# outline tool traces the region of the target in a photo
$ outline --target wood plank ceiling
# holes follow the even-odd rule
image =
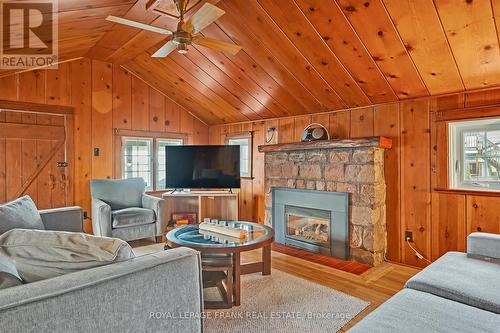
[[[82,56],[120,64],[160,90],[208,124],[225,123],[321,112],[500,85],[500,55],[498,33],[500,25],[500,0],[220,0],[208,0],[227,12],[223,17],[202,31],[205,36],[242,44],[244,50],[233,56],[192,45],[186,55],[175,53],[165,59],[154,59],[149,56],[162,45],[165,36],[110,23],[103,19],[108,15],[114,15],[174,30],[177,22],[173,18],[159,16],[144,9],[146,0],[71,0],[60,2],[60,57],[66,59]]]

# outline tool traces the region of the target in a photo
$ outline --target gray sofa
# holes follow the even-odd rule
[[[164,207],[164,200],[160,198],[145,194],[145,184],[143,178],[131,178],[127,179],[114,180],[102,179],[91,180],[92,208],[92,223],[94,235],[99,236],[118,238],[127,241],[151,237],[155,237],[156,241],[160,241],[165,230]]]
[[[500,235],[481,233],[474,233],[468,236],[467,245],[467,253],[449,252],[417,274],[406,283],[405,288],[363,319],[349,331],[354,333],[365,332],[375,333],[402,332],[499,332],[500,328]]]
[[[46,230],[56,230],[72,232],[83,232],[83,211],[81,207],[75,206],[71,206],[73,207],[68,207],[52,209],[40,210],[39,211],[43,223]]]
[[[20,286],[0,290],[0,332],[7,332],[130,332],[157,332],[202,333],[202,322],[200,314],[202,309],[202,298],[199,254],[195,251],[185,248],[180,248],[139,257],[126,261],[61,276]]]
[[[201,313],[203,304],[202,298],[201,267],[199,252],[186,248],[178,248],[132,259],[9,288],[0,289],[0,332],[62,332],[161,332],[202,333]],[[57,209],[40,211],[45,230],[82,231],[83,212],[79,206]]]

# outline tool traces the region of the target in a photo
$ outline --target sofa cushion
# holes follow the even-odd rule
[[[15,265],[11,259],[4,255],[0,255],[0,289],[2,289],[20,285],[24,284],[17,270]]]
[[[476,232],[470,234],[467,238],[467,252],[468,256],[493,261],[500,263],[500,235],[496,234]]]
[[[142,196],[145,191],[145,184],[143,178],[131,178],[129,179],[112,180],[106,179],[91,180],[91,188],[92,196],[103,201],[109,205],[113,211],[129,207],[142,207]]]
[[[490,262],[478,259],[467,257],[466,253],[454,252],[448,252],[424,270],[420,272],[413,277],[406,283],[406,287],[429,293],[482,309],[500,314],[500,288],[493,287],[499,285],[500,273],[500,264]]]
[[[427,332],[444,333],[467,332],[497,332],[500,325],[500,317],[496,314],[430,294],[410,289],[403,289],[368,315],[356,325],[350,329],[348,333],[416,333]]]
[[[0,236],[0,254],[6,255],[14,261],[20,276],[26,282],[32,282],[62,275],[82,270],[105,265],[115,262],[131,259],[135,257],[131,248],[126,242],[119,239],[93,236],[88,234],[57,231],[13,229]]]
[[[42,230],[45,229],[41,217],[33,200],[28,196],[24,196],[0,206],[0,235],[12,229],[18,228],[29,229],[38,229]]]
[[[119,210],[112,211],[112,228],[121,228],[152,223],[155,222],[155,215],[154,211],[150,209],[140,208],[132,207],[134,208],[127,208]]]

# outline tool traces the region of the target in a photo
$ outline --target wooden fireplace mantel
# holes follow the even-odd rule
[[[318,141],[291,143],[268,145],[262,145],[258,147],[259,152],[276,152],[289,151],[302,150],[325,149],[335,149],[358,148],[373,148],[371,147],[387,149],[392,148],[392,139],[381,136],[374,137],[350,139],[324,140]]]

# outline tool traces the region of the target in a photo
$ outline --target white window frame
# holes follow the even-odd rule
[[[252,169],[253,162],[252,158],[253,152],[253,132],[242,132],[240,133],[234,133],[226,134],[226,139],[225,141],[226,145],[232,145],[229,143],[233,140],[248,140],[248,152],[247,157],[248,169],[247,167],[248,172],[245,173],[241,172],[240,175],[241,178],[253,178],[253,167]],[[241,156],[240,157],[240,163],[241,165]],[[241,149],[239,153],[241,154]],[[240,170],[242,169],[240,165]]]
[[[475,181],[465,180],[464,139],[464,132],[479,131],[477,132],[496,130],[500,130],[500,118],[492,118],[490,119],[474,119],[470,120],[452,121],[448,123],[448,149],[449,153],[448,168],[449,189],[461,190],[490,191],[500,192],[500,181],[484,180]]]
[[[124,179],[125,173],[124,162],[125,164],[124,153],[124,144],[125,140],[147,140],[151,142],[150,146],[152,151],[151,158],[151,164],[152,180],[151,185],[145,190],[148,192],[157,192],[169,190],[166,188],[159,188],[157,183],[158,171],[158,154],[159,142],[164,141],[180,141],[182,146],[186,143],[186,139],[180,135],[172,135],[171,137],[162,133],[156,136],[133,135],[136,134],[130,131],[121,131],[125,133],[122,136],[121,133],[118,129],[116,132],[121,143],[120,148],[119,156],[120,164],[120,172],[115,173],[117,177]]]
[[[158,185],[160,174],[159,175],[160,167],[159,158],[158,156],[160,147],[160,143],[166,141],[174,142],[175,141],[179,143],[181,143],[177,145],[181,145],[185,144],[183,139],[175,138],[155,138],[154,141],[155,159],[154,157],[155,169],[155,186],[154,184],[155,191],[167,190],[167,188],[162,188],[158,186]],[[178,144],[173,145],[174,146]]]
[[[122,179],[126,179],[126,165],[127,161],[125,159],[125,151],[126,147],[125,142],[130,141],[141,141],[148,142],[149,156],[149,160],[148,167],[150,175],[148,178],[148,181],[145,181],[147,185],[146,190],[150,191],[154,189],[154,177],[153,175],[154,169],[153,165],[154,159],[153,145],[154,143],[152,138],[138,137],[128,137],[124,136],[122,139],[121,163],[121,168],[122,172],[121,177]],[[140,175],[138,174],[133,177],[140,177]],[[140,171],[136,171],[137,173]]]

